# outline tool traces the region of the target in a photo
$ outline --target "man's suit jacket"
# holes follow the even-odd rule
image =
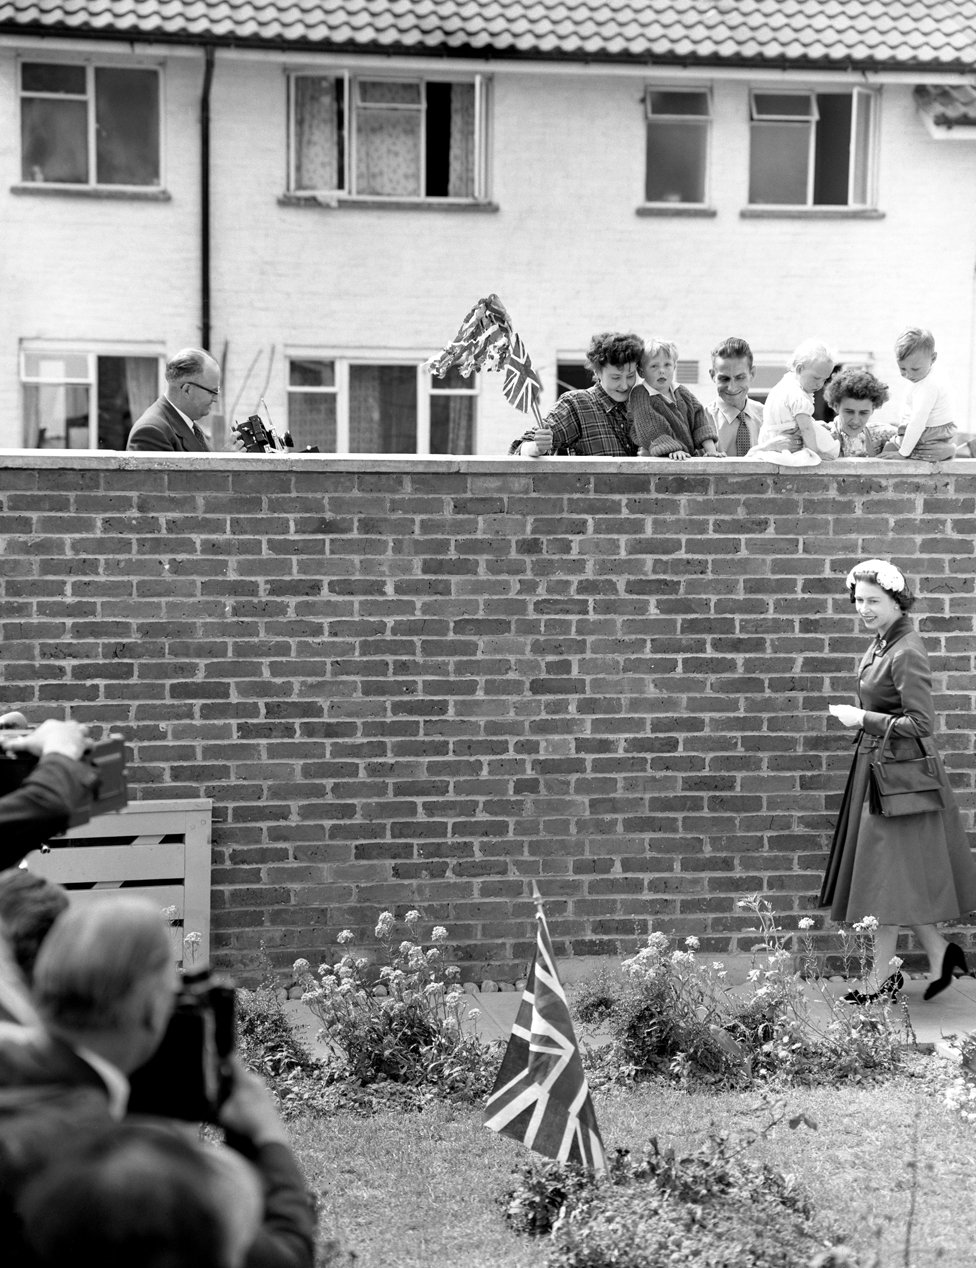
[[[209,452],[210,448],[205,439],[187,424],[167,398],[163,396],[155,401],[133,425],[130,431],[126,447],[130,451],[164,451]]]
[[[65,830],[72,812],[91,801],[97,776],[94,770],[86,764],[63,755],[52,754],[41,759],[15,790],[0,798],[0,869],[14,866],[31,851]]]
[[[70,1148],[111,1127],[108,1090],[98,1073],[65,1043],[41,1029],[0,1023],[0,1240],[5,1268],[26,1268],[31,1262],[14,1209],[17,1192],[48,1162],[65,1154]],[[257,1147],[228,1135],[228,1145],[244,1155],[259,1174],[265,1196],[264,1219],[244,1262],[244,1268],[313,1268],[316,1218],[303,1178],[290,1148],[273,1142]]]

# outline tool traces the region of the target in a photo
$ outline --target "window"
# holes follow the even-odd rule
[[[326,453],[472,454],[476,446],[477,390],[476,379],[462,379],[455,367],[443,379],[430,376],[419,361],[295,358],[288,360],[288,428],[298,450],[313,444]]]
[[[750,204],[804,206],[868,206],[871,201],[870,157],[876,97],[865,89],[842,92],[770,92],[754,90],[751,95]]]
[[[646,129],[646,202],[704,204],[711,112],[708,90],[664,89],[648,88],[645,95]]]
[[[89,186],[160,186],[159,77],[157,70],[58,63],[25,62],[20,65],[22,181]]]
[[[291,77],[291,135],[290,190],[300,193],[324,193],[365,198],[471,200],[484,198],[484,147],[485,81],[480,75],[467,80],[369,78],[345,75],[315,76],[301,74]]]
[[[125,449],[130,426],[160,394],[160,356],[107,356],[71,351],[24,350],[21,354],[21,376],[23,388],[24,448]]]

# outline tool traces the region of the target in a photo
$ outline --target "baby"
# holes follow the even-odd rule
[[[630,406],[633,418],[633,438],[638,447],[638,456],[666,457],[675,460],[684,460],[697,456],[718,456],[716,428],[699,401],[685,386],[673,382],[678,357],[675,343],[653,338],[647,341],[640,369],[643,380],[634,387],[630,397]]]
[[[873,413],[889,399],[889,389],[867,370],[853,368],[842,371],[827,384],[824,395],[827,404],[837,412],[830,429],[834,437],[840,442],[840,457],[874,457],[880,455],[885,444],[897,431],[893,425],[871,421]]]
[[[820,458],[837,458],[840,448],[839,443],[823,424],[813,419],[814,405],[813,394],[825,384],[836,363],[833,355],[820,341],[808,340],[798,346],[792,354],[789,370],[768,394],[763,411],[763,421],[756,446],[752,452],[784,452],[795,453],[807,448]]]
[[[909,328],[900,334],[895,345],[895,354],[900,374],[911,384],[898,437],[889,441],[880,455],[886,459],[905,458],[934,462],[950,459],[955,452],[953,412],[947,391],[932,369],[937,357],[933,334],[924,328]]]

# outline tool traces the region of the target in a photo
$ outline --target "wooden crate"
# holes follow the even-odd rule
[[[144,895],[163,909],[176,908],[172,928],[175,956],[182,965],[184,934],[199,933],[200,941],[186,966],[209,963],[210,934],[211,802],[210,798],[135,801],[120,812],[102,815],[52,840],[50,852],[32,852],[25,861],[30,871],[65,886],[73,902],[85,901],[112,891]]]

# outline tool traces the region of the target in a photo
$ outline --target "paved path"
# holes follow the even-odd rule
[[[901,998],[907,1002],[909,1018],[919,1044],[934,1044],[937,1050],[948,1055],[953,1051],[948,1041],[951,1036],[963,1037],[976,1032],[976,978],[960,978],[932,1001],[926,1002],[922,997],[928,982],[925,978],[908,979]],[[483,1040],[508,1039],[521,997],[517,990],[470,994],[465,1012],[478,1008],[480,1015],[469,1023]],[[288,1001],[285,1006],[287,1015],[302,1037],[315,1049],[319,1023],[300,1001]],[[828,1020],[829,1006],[814,988],[807,988],[811,998],[811,1010],[815,1019]],[[825,989],[835,997],[845,993],[849,984],[838,980],[826,983]],[[600,1043],[601,1035],[587,1036],[589,1042]],[[900,1017],[900,1007],[893,1012],[896,1020]]]

